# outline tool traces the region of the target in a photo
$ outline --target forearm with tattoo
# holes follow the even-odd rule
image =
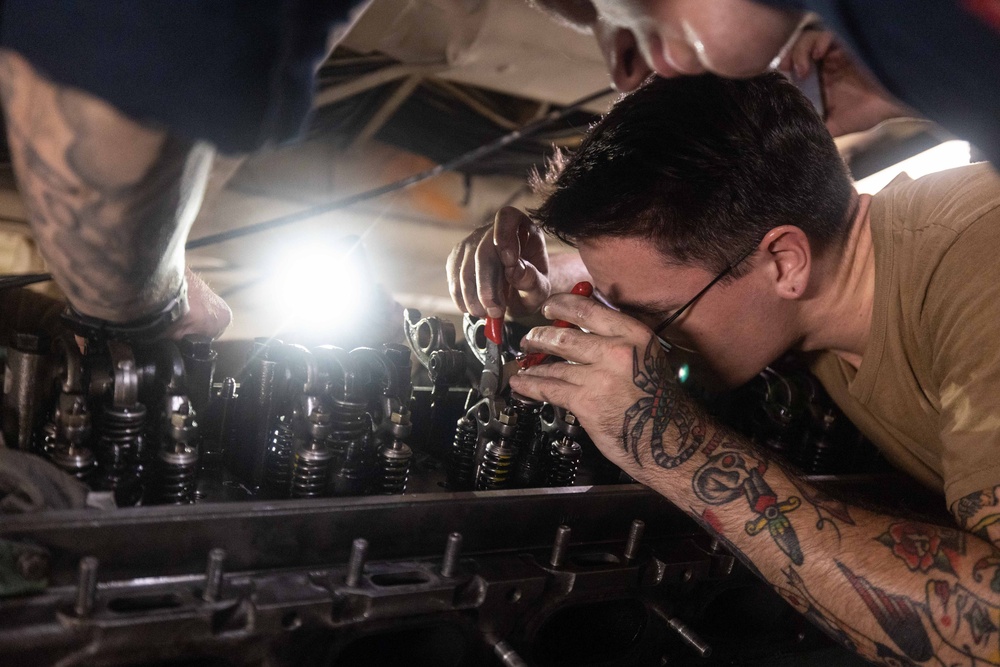
[[[947,665],[1000,664],[1000,552],[987,541],[966,532],[873,512],[833,499],[757,452],[751,444],[715,424],[677,385],[669,380],[666,358],[652,339],[644,351],[636,347],[633,368],[634,382],[645,394],[625,413],[620,443],[637,467],[633,475],[691,513],[693,517],[719,534],[793,606],[842,644],[872,660],[891,665]],[[1000,521],[1000,513],[983,515],[982,506],[988,499],[969,499],[966,513],[991,526]]]
[[[30,214],[32,229],[43,257],[73,306],[85,314],[113,321],[128,321],[147,314],[174,296],[184,275],[184,242],[201,200],[213,152],[209,145],[183,141],[133,121],[99,99],[46,80],[17,54],[0,50],[0,88],[7,124],[7,132],[19,187]]]

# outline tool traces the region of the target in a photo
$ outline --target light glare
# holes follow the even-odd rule
[[[688,379],[690,374],[690,370],[689,365],[685,363],[680,366],[677,371],[677,378],[679,383],[684,384]]]
[[[276,267],[270,285],[270,299],[281,320],[279,329],[318,333],[344,330],[357,324],[364,308],[363,298],[366,275],[365,267],[357,253],[341,246],[334,248],[313,245],[294,249],[286,253]]]
[[[856,190],[862,194],[874,194],[882,189],[901,173],[906,172],[911,178],[916,179],[925,175],[969,164],[971,159],[970,146],[968,142],[955,140],[945,142],[860,180],[855,183]]]

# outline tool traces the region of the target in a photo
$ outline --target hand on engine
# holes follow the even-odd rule
[[[658,430],[662,448],[670,449],[669,439],[677,436],[669,426],[671,396],[681,390],[662,350],[649,328],[632,318],[585,297],[568,294],[558,294],[548,299],[541,311],[546,318],[567,320],[587,331],[549,326],[533,328],[522,341],[522,351],[547,353],[570,361],[546,364],[523,370],[509,382],[512,390],[529,397],[564,407],[575,414],[594,442],[608,459],[641,481],[644,474],[640,467],[651,459],[651,438]]]
[[[498,212],[493,223],[479,228],[454,247],[448,259],[447,270],[449,287],[453,300],[460,310],[478,317],[503,317],[505,309],[513,316],[535,313],[550,294],[549,259],[543,234],[524,213],[512,207],[505,207]]]
[[[192,272],[190,268],[185,268],[185,276],[188,288],[189,311],[168,330],[165,336],[173,340],[179,340],[189,334],[204,334],[216,340],[232,322],[232,312],[227,303],[206,284],[202,279]]]

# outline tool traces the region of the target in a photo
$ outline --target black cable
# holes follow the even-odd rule
[[[33,284],[44,282],[51,280],[51,274],[45,273],[40,273],[36,274],[14,274],[0,275],[0,290],[24,287]]]
[[[191,250],[274,229],[340,209],[396,191],[403,189],[446,172],[453,170],[496,152],[514,142],[531,135],[573,113],[589,103],[611,93],[612,89],[608,88],[584,97],[563,108],[550,112],[540,119],[511,132],[497,139],[432,168],[397,181],[294,213],[236,229],[206,236],[187,242],[186,249]]]
[[[607,88],[579,99],[567,106],[550,112],[541,118],[485,144],[432,168],[397,181],[294,213],[227,231],[202,237],[188,242],[184,248],[190,250],[204,247],[278,228],[337,210],[396,191],[401,190],[446,172],[451,171],[496,152],[518,140],[529,136],[577,111],[587,104],[612,93],[613,89]],[[52,279],[50,274],[0,275],[0,289],[23,286]]]

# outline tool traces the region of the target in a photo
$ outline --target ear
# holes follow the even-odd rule
[[[772,286],[779,297],[786,299],[799,299],[804,295],[809,285],[812,262],[812,254],[810,241],[803,230],[795,226],[786,225],[772,229],[764,238],[759,246],[767,264]]]

